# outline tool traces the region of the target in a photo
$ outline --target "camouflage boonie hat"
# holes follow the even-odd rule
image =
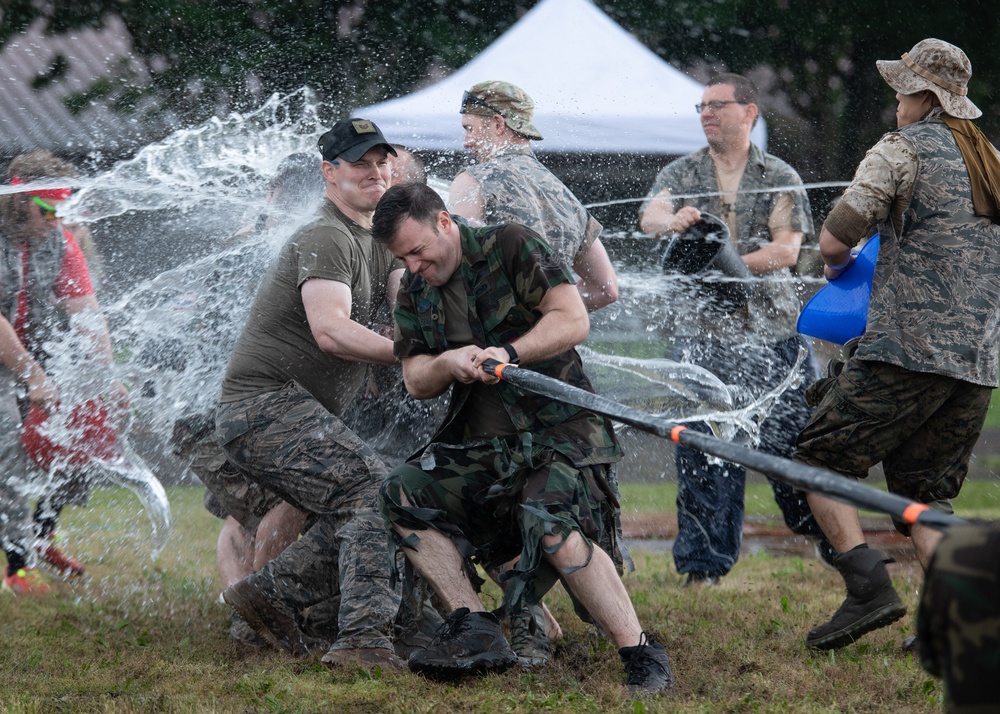
[[[472,114],[489,117],[499,113],[511,129],[529,139],[542,140],[542,136],[533,124],[534,102],[527,93],[512,83],[494,80],[478,83],[464,93],[460,110],[460,114]]]
[[[982,113],[967,96],[967,86],[972,73],[970,60],[959,47],[932,37],[919,42],[907,53],[903,54],[901,60],[880,60],[876,62],[878,70],[887,83],[900,94],[909,95],[928,89],[937,96],[945,112],[956,118],[977,119]]]

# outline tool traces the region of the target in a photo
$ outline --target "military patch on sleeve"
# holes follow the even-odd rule
[[[356,120],[351,123],[357,134],[372,133],[377,133],[374,124],[368,120]]]

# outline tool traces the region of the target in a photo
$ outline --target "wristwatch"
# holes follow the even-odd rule
[[[520,363],[520,358],[514,346],[510,343],[506,343],[501,347],[507,352],[509,357],[508,364],[512,364],[516,365]]]

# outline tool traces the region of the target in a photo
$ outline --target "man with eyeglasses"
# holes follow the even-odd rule
[[[3,586],[17,595],[36,594],[50,589],[35,567],[38,561],[65,578],[83,576],[86,567],[63,553],[54,542],[56,519],[65,504],[85,504],[89,490],[85,474],[72,468],[52,473],[42,491],[33,519],[29,516],[27,499],[23,490],[37,475],[37,459],[51,456],[34,450],[29,454],[22,439],[22,424],[29,419],[34,425],[46,421],[60,402],[59,390],[49,374],[52,346],[70,337],[87,340],[83,351],[107,366],[112,362],[111,341],[94,292],[86,258],[74,237],[57,218],[57,208],[72,194],[69,187],[39,188],[26,185],[77,177],[75,166],[46,151],[37,150],[13,158],[8,168],[10,185],[25,185],[27,190],[0,196],[0,404],[0,458],[5,470],[0,476],[0,541],[9,563]],[[104,402],[118,410],[127,406],[127,392],[118,380],[107,382]],[[86,390],[90,385],[76,383],[73,390]],[[56,448],[47,440],[46,451]],[[27,397],[18,405],[21,392]]]
[[[578,278],[577,286],[589,311],[593,311],[616,301],[618,293],[617,277],[600,238],[603,228],[564,184],[535,157],[529,141],[544,139],[533,123],[534,102],[524,90],[508,82],[491,80],[479,83],[464,93],[460,109],[465,147],[477,162],[458,174],[451,186],[448,202],[449,210],[474,225],[517,223],[530,227],[552,245]]]
[[[793,272],[804,235],[813,231],[809,202],[798,174],[788,164],[751,143],[750,135],[759,113],[755,86],[743,76],[727,73],[711,79],[697,107],[708,146],[671,163],[661,170],[639,213],[641,231],[660,237],[684,233],[707,213],[724,220],[736,248],[753,277],[749,300],[745,305],[712,298],[707,285],[700,286],[696,307],[686,306],[693,319],[678,323],[673,346],[675,357],[708,368],[727,383],[744,388],[759,396],[777,385],[792,369],[801,346],[807,350],[807,358],[800,368],[802,384],[785,392],[761,426],[759,449],[763,452],[790,458],[796,436],[811,415],[804,391],[820,374],[810,345],[797,335],[795,325],[801,302]],[[714,584],[734,566],[741,546],[744,508],[745,469],[737,464],[710,462],[705,455],[691,448],[676,448],[678,534],[672,550],[678,572],[686,576],[685,585]],[[786,485],[772,480],[771,486],[786,523],[793,532],[816,539],[818,554],[829,564],[834,554],[803,497]]]

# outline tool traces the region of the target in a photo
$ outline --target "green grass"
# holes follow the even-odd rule
[[[615,648],[576,618],[568,597],[558,588],[546,598],[567,633],[552,663],[538,672],[517,671],[453,684],[437,684],[405,672],[329,671],[315,661],[235,645],[228,637],[228,611],[216,601],[221,587],[215,571],[214,550],[220,524],[201,507],[201,488],[169,488],[176,526],[166,549],[155,562],[150,560],[148,523],[135,498],[125,490],[97,490],[89,510],[68,509],[62,522],[69,549],[88,563],[90,578],[78,583],[56,583],[53,594],[35,597],[0,596],[0,620],[5,636],[0,655],[0,712],[55,712],[523,712],[910,712],[921,714],[940,711],[942,690],[898,644],[913,630],[910,617],[867,636],[860,643],[831,654],[813,654],[802,645],[805,632],[831,615],[843,597],[840,578],[811,559],[761,554],[743,557],[718,588],[684,590],[667,554],[633,547],[637,571],[624,579],[643,625],[665,641],[678,679],[676,687],[664,698],[642,701],[631,698],[621,683],[621,667]],[[912,611],[920,582],[919,568],[910,562],[891,566],[899,592]],[[656,486],[626,486],[626,508],[647,508],[668,489]]]
[[[984,427],[991,429],[1000,429],[1000,390],[994,390],[992,395],[990,407],[988,411]]]

